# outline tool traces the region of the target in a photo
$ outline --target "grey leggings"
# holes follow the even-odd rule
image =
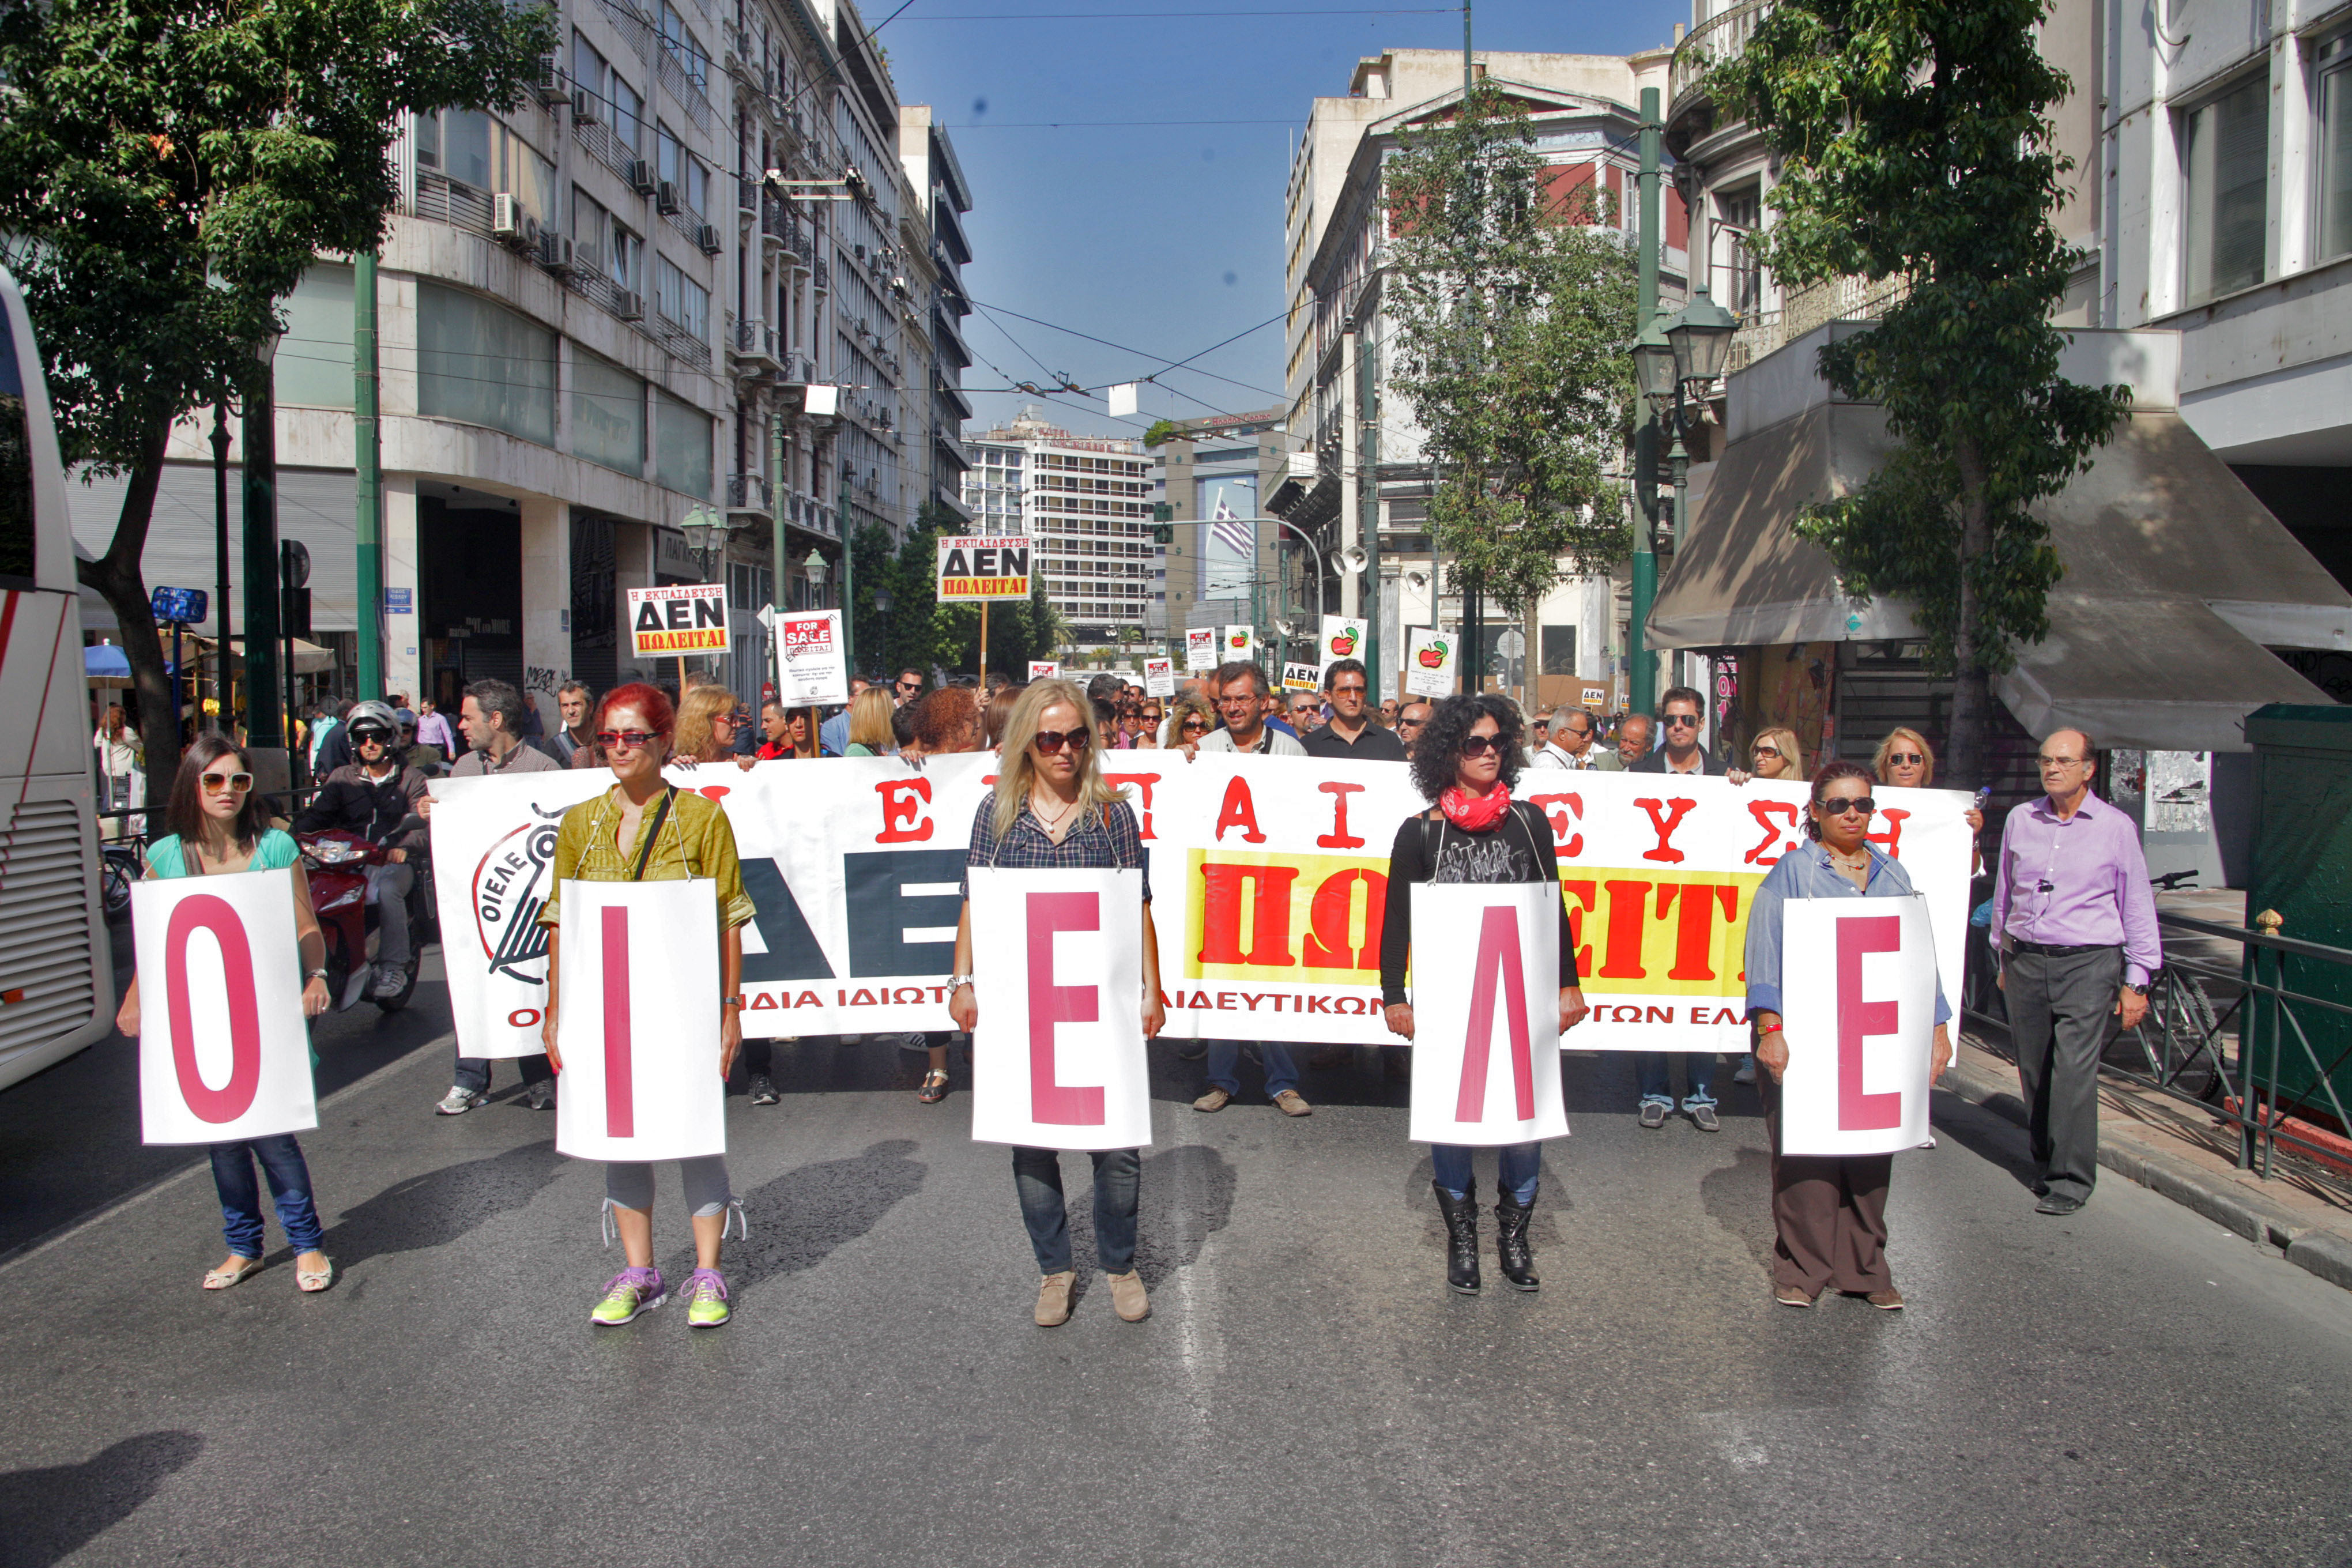
[[[724,1214],[731,1200],[731,1186],[723,1154],[678,1161],[687,1205],[697,1218]],[[615,1206],[648,1213],[654,1205],[655,1187],[652,1163],[606,1163],[607,1200]]]

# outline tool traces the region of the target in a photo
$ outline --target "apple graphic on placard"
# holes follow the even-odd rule
[[[1357,644],[1357,634],[1353,627],[1343,629],[1331,639],[1330,647],[1335,657],[1345,658],[1352,656]]]
[[[1243,649],[1248,646],[1248,638],[1246,633],[1234,633],[1230,636],[1229,640],[1230,646],[1235,649]]]
[[[1423,668],[1433,669],[1443,668],[1448,651],[1447,645],[1442,641],[1436,641],[1421,650],[1418,659]]]

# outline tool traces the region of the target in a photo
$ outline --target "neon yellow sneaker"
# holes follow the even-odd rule
[[[604,1295],[592,1310],[591,1321],[595,1326],[619,1326],[632,1321],[637,1317],[660,1306],[665,1299],[663,1280],[658,1268],[625,1268],[606,1283]]]
[[[716,1269],[696,1269],[683,1293],[688,1304],[688,1319],[690,1329],[714,1328],[725,1324],[731,1315],[727,1298],[727,1289],[721,1274]]]

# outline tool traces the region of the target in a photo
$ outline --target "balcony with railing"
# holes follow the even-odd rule
[[[1774,0],[1747,0],[1697,25],[1676,47],[1669,64],[1667,100],[1669,123],[1680,116],[1687,103],[1700,92],[1706,73],[1718,64],[1740,57],[1752,38],[1758,25],[1771,8]]]
[[[755,474],[730,475],[727,480],[727,510],[731,513],[751,513],[764,517],[770,514],[771,507],[770,481],[766,476]]]
[[[1909,279],[1899,276],[1874,280],[1849,275],[1785,293],[1779,310],[1760,311],[1743,321],[1733,337],[1725,374],[1735,373],[1831,321],[1873,321],[1908,295]]]
[[[777,329],[772,324],[760,321],[739,321],[733,328],[728,344],[730,365],[740,374],[759,374],[781,370],[782,363]]]

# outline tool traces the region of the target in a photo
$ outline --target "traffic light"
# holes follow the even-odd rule
[[[1166,546],[1173,543],[1172,504],[1164,502],[1153,503],[1152,513],[1153,517],[1152,540],[1155,544]]]

